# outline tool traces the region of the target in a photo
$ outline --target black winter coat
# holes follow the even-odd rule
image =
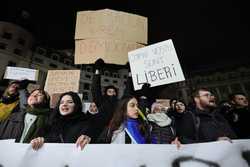
[[[194,114],[189,111],[185,111],[182,113],[178,113],[175,111],[172,112],[172,117],[174,121],[174,127],[176,132],[176,136],[179,138],[180,142],[184,144],[195,143],[196,141],[196,130],[195,123],[196,125],[195,118]]]
[[[199,119],[198,142],[204,142],[215,141],[220,137],[228,137],[232,139],[238,138],[237,137],[234,132],[231,128],[227,121],[221,114],[216,111],[209,112],[205,111],[196,110],[195,112],[195,116]]]
[[[112,118],[118,100],[117,97],[113,97],[102,95],[101,86],[101,78],[100,74],[93,76],[92,85],[91,89],[93,100],[97,106],[99,113],[95,115],[93,119],[92,120],[93,123],[92,123],[94,131],[93,141],[95,141],[104,129],[109,123]]]
[[[72,117],[59,116],[58,114],[52,115],[50,126],[45,133],[44,139],[45,137],[45,142],[54,143],[75,143],[80,135],[88,135],[89,137],[93,137],[92,136],[90,128],[91,126],[89,121],[86,117],[84,113],[80,113]]]

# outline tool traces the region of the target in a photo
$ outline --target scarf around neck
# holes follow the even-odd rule
[[[37,117],[35,121],[31,126],[28,131],[23,141],[24,143],[28,143],[29,142],[34,138],[39,136],[42,129],[44,129],[46,124],[47,117],[49,113],[49,108],[35,108],[27,107],[26,112],[32,114],[32,115],[36,115]]]
[[[131,139],[133,143],[140,144],[145,144],[146,142],[145,138],[142,135],[139,129],[139,123],[137,119],[134,119],[128,118],[125,124],[125,130]]]
[[[158,126],[163,127],[170,125],[172,121],[171,118],[170,118],[164,113],[154,113],[152,114],[148,114],[147,117],[149,121],[153,122],[158,125]]]

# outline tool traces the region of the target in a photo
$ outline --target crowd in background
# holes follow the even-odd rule
[[[219,103],[215,95],[209,90],[205,88],[197,88],[191,95],[193,102],[187,105],[180,99],[171,98],[169,108],[160,103],[155,100],[156,95],[150,89],[150,84],[145,83],[140,91],[134,91],[130,72],[123,95],[118,100],[118,92],[117,88],[111,85],[106,87],[103,93],[101,90],[101,76],[105,62],[99,58],[95,63],[95,73],[92,82],[91,88],[93,101],[82,107],[82,101],[76,92],[66,92],[61,95],[55,108],[50,108],[50,97],[47,92],[42,89],[35,89],[29,94],[26,89],[30,81],[26,80],[18,81],[11,81],[0,99],[0,139],[14,139],[18,142],[23,143],[30,143],[34,149],[39,149],[45,143],[73,143],[82,148],[89,143],[105,143],[128,144],[176,144],[178,148],[183,144],[206,142],[221,140],[244,139],[250,139],[250,129],[246,127],[250,117],[249,102],[246,95],[240,92],[236,92],[230,95],[227,101]]]

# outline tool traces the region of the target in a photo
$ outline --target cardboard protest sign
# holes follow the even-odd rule
[[[46,81],[44,89],[51,95],[57,93],[63,93],[68,91],[79,92],[80,76],[80,70],[49,70],[48,72]]]
[[[118,11],[107,9],[102,10],[92,11],[82,11],[77,13],[76,27],[75,34],[75,40],[82,39],[102,38],[109,39],[113,39],[140,43],[147,44],[147,36],[148,32],[147,23],[147,18],[142,16],[137,15]]]
[[[38,70],[26,68],[18,67],[13,67],[7,66],[6,69],[4,76],[4,79],[19,80],[27,79],[32,81],[36,81],[38,80],[38,76],[39,72]]]
[[[95,62],[98,58],[102,58],[105,62],[106,63],[115,64],[119,64],[123,65],[127,63],[128,61],[128,52],[139,48],[143,47],[144,45],[136,43],[127,42],[118,40],[102,39],[87,39],[85,40],[76,40],[75,43],[75,64],[90,64]]]
[[[137,90],[141,89],[142,85],[145,83],[150,83],[152,87],[172,83],[181,81],[185,80],[179,61],[173,44],[172,40],[168,40],[159,43],[135,50],[128,53],[131,70],[134,88]]]

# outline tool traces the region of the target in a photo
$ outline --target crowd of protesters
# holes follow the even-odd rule
[[[193,105],[188,106],[180,99],[171,98],[169,108],[154,100],[157,95],[153,95],[154,92],[150,91],[150,84],[145,83],[140,91],[134,91],[130,71],[125,90],[120,99],[118,97],[118,89],[112,85],[106,86],[102,94],[101,83],[101,75],[105,64],[102,59],[98,59],[95,63],[95,68],[92,86],[92,93],[93,101],[87,105],[83,106],[80,98],[76,92],[66,92],[61,95],[55,108],[50,108],[50,98],[47,92],[41,89],[35,89],[29,95],[26,90],[29,80],[15,81],[10,82],[0,100],[0,139],[14,139],[18,142],[23,143],[30,143],[34,149],[39,149],[45,143],[76,143],[77,147],[82,148],[89,143],[140,144],[175,144],[179,147],[183,144],[206,142],[221,140],[244,139],[250,139],[250,129],[246,127],[250,118],[249,103],[246,95],[240,92],[231,94],[228,101],[218,103],[215,95],[209,90],[205,88],[198,88],[192,93]]]

